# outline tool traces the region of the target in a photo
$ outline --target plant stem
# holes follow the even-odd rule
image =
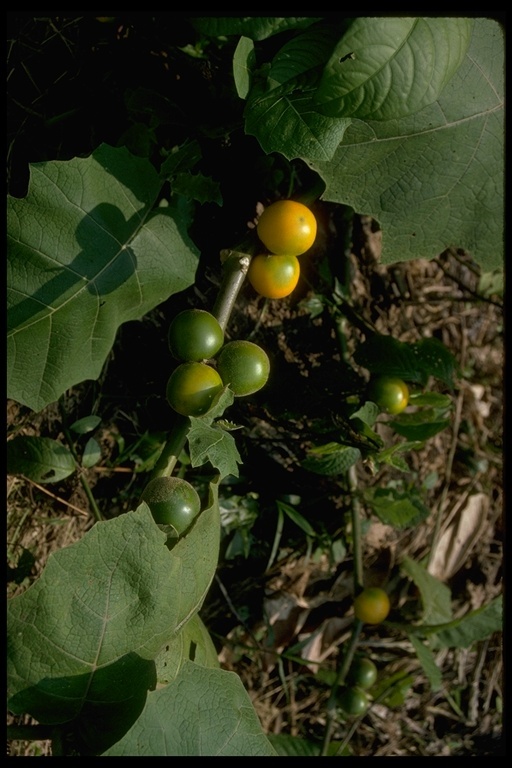
[[[226,249],[221,252],[221,257],[224,272],[222,282],[213,308],[212,313],[217,319],[221,327],[225,331],[232,311],[239,293],[244,283],[250,264],[252,258],[251,254],[236,250]]]
[[[353,552],[354,564],[353,568],[354,588],[354,596],[363,588],[362,536],[361,527],[361,509],[357,492],[357,482],[356,465],[354,464],[348,469],[348,477],[351,505],[351,516],[353,539]]]
[[[178,414],[174,426],[153,470],[152,477],[163,477],[171,475],[182,451],[185,445],[188,432],[190,425],[190,418]]]
[[[355,618],[351,636],[347,650],[343,657],[330,692],[326,707],[327,711],[327,720],[321,752],[321,756],[327,755],[335,720],[336,697],[338,688],[342,685],[349,669],[356,649],[363,623]]]

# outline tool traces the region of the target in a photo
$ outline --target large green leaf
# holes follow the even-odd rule
[[[139,318],[168,297],[194,283],[198,251],[170,209],[154,207],[162,184],[157,172],[147,160],[133,156],[125,149],[101,145],[90,157],[38,163],[31,166],[31,179],[28,194],[24,199],[9,198],[7,215],[8,243],[7,297],[8,301],[8,396],[36,410],[42,409],[75,383],[98,377],[121,323]]]
[[[407,117],[378,121],[353,120],[332,160],[328,162],[311,161],[310,165],[321,175],[327,185],[324,199],[349,205],[360,213],[370,215],[380,223],[383,231],[383,262],[388,263],[422,257],[431,258],[452,244],[467,249],[486,271],[503,266],[504,191],[504,43],[502,30],[496,21],[478,18],[474,24],[471,42],[463,62],[434,103]]]
[[[454,17],[422,18],[393,16],[385,18],[357,18],[338,44],[324,72],[315,96],[315,107],[323,114],[333,117],[355,117],[363,119],[384,120],[400,118],[417,112],[437,99],[462,62],[470,41],[473,19]]]
[[[169,551],[165,545],[166,538],[156,526],[146,505],[112,520],[98,523],[78,542],[53,554],[41,576],[26,592],[11,600],[8,609],[8,664],[9,708],[14,713],[29,713],[41,722],[57,724],[71,722],[76,736],[89,752],[101,751],[117,741],[130,727],[142,710],[148,689],[156,683],[154,660],[163,645],[179,632],[201,606],[214,574],[218,558],[220,535],[220,520],[216,484],[211,486],[210,504],[198,517],[188,533]]]
[[[219,669],[210,669],[186,661],[172,684],[149,694],[144,711],[127,735],[103,754],[106,756],[238,756],[277,756],[275,751],[263,731],[249,696],[245,690],[239,677],[234,673]]]

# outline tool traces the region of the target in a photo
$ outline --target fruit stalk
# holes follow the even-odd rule
[[[232,311],[239,293],[245,281],[252,257],[249,253],[228,249],[221,251],[221,259],[223,263],[223,277],[219,291],[213,308],[212,313],[217,319],[222,329],[225,331]]]

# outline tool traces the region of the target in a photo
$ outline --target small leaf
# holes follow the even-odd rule
[[[385,488],[379,487],[375,489],[371,488],[362,493],[365,501],[371,508],[373,512],[383,523],[394,526],[396,528],[403,529],[415,526],[428,517],[429,511],[422,502],[420,498],[410,490],[402,490],[392,487]]]
[[[346,471],[361,458],[361,454],[359,449],[333,442],[311,449],[307,458],[300,463],[306,469],[317,474],[324,475],[332,475],[339,474]]]
[[[188,435],[188,440],[191,462],[193,467],[198,467],[209,461],[220,473],[221,479],[229,475],[238,477],[239,471],[238,466],[242,461],[233,436],[217,425],[209,425],[200,419],[191,418],[191,425]]]
[[[402,413],[390,422],[390,426],[399,434],[407,438],[408,441],[425,441],[446,428],[450,423],[450,419],[440,417],[438,411],[434,409],[426,409],[413,413]]]
[[[86,468],[92,467],[98,463],[101,459],[102,454],[100,445],[98,443],[94,438],[90,438],[86,444],[83,454],[82,459],[82,466]]]
[[[409,639],[413,646],[417,656],[426,675],[429,680],[432,690],[437,691],[442,688],[442,673],[436,663],[432,652],[419,638],[412,634],[410,634]]]
[[[294,508],[287,504],[279,500],[276,501],[278,508],[288,516],[290,520],[291,520],[308,535],[312,536],[316,536],[316,532],[305,517],[302,515]]]
[[[77,434],[82,435],[86,434],[94,430],[98,427],[101,422],[101,417],[94,415],[90,415],[85,417],[74,422],[70,427],[71,430]]]
[[[402,567],[407,576],[414,582],[420,591],[423,604],[423,624],[438,624],[450,621],[452,617],[451,593],[448,587],[430,574],[421,564],[406,556],[401,563]]]
[[[199,203],[213,202],[222,207],[223,200],[219,183],[208,177],[201,174],[183,173],[177,173],[172,180],[172,186],[173,192],[198,201]]]
[[[501,595],[488,604],[468,613],[453,622],[451,626],[440,630],[437,634],[437,639],[444,647],[461,647],[466,648],[486,638],[495,633],[503,630],[503,601]]]
[[[425,385],[431,375],[445,382],[449,386],[453,386],[453,377],[457,367],[453,354],[438,340],[432,337],[413,343],[402,342],[389,335],[375,333],[367,338],[365,342],[359,345],[354,354],[355,361],[360,365],[366,368],[373,374],[382,374],[400,377],[406,381],[415,382]]]
[[[48,483],[57,482],[71,475],[77,469],[74,459],[68,448],[56,440],[34,436],[19,436],[7,442],[7,473],[15,475],[23,475],[35,482],[42,483]]]
[[[233,56],[233,72],[236,90],[239,97],[245,99],[249,93],[252,75],[256,65],[256,58],[253,41],[246,37],[242,36],[238,43]]]

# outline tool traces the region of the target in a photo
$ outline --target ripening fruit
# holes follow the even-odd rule
[[[358,594],[354,601],[354,610],[356,618],[364,623],[373,624],[379,624],[387,618],[390,610],[390,601],[388,595],[382,588],[376,587],[368,587]]]
[[[169,327],[168,338],[169,347],[172,354],[176,359],[184,361],[200,361],[214,357],[221,347],[224,341],[224,333],[217,319],[208,311],[199,309],[188,309],[181,312],[174,318]]]
[[[397,377],[383,375],[376,378],[371,381],[368,389],[368,397],[374,402],[384,411],[390,414],[396,415],[402,411],[407,407],[409,400],[409,389],[403,380]]]
[[[178,535],[182,534],[190,525],[200,511],[200,498],[197,492],[190,483],[180,478],[174,477],[156,477],[149,482],[143,491],[141,498],[148,506],[156,523],[160,525],[172,526]]]
[[[266,207],[258,220],[257,229],[258,237],[270,252],[274,254],[283,254],[297,256],[307,251],[313,244],[316,238],[317,224],[315,217],[311,210],[302,203],[291,200],[279,200]]]
[[[167,383],[166,392],[167,399],[171,407],[178,413],[184,416],[198,417],[209,411],[215,397],[223,388],[222,380],[219,374],[213,367],[201,362],[185,362],[178,366],[171,375]]]
[[[270,370],[270,361],[265,351],[260,347],[252,342],[245,340],[238,340],[227,343],[221,350],[217,359],[217,369],[224,384],[229,386],[235,396],[247,396],[261,389],[267,382]]]
[[[288,255],[260,254],[252,258],[247,276],[249,281],[258,294],[267,298],[276,299],[285,297],[292,293],[298,282],[300,274],[300,265],[296,256]]]

